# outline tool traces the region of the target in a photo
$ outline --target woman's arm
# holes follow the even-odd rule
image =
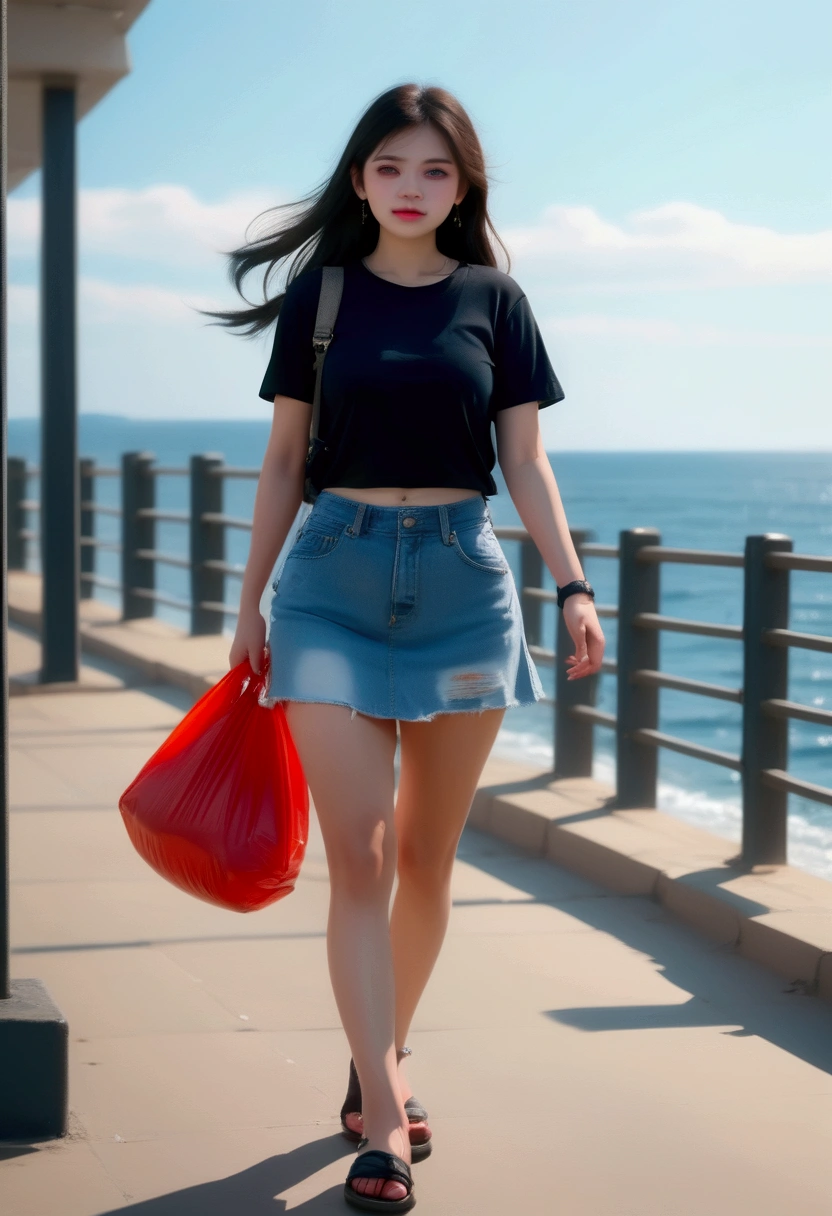
[[[275,399],[273,421],[256,491],[249,553],[243,578],[237,627],[229,655],[229,666],[234,667],[248,655],[253,670],[258,673],[266,642],[266,625],[260,612],[260,602],[264,588],[296,516],[302,500],[312,407],[309,403],[278,395]]]
[[[556,481],[544,448],[540,431],[538,401],[497,411],[495,422],[499,463],[513,502],[521,519],[558,586],[585,577],[571,537]],[[601,670],[605,641],[591,597],[582,591],[565,598],[563,609],[565,622],[576,647],[576,653],[565,660],[572,666],[567,679],[581,678]]]

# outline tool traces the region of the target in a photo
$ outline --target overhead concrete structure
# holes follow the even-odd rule
[[[42,164],[43,86],[75,86],[75,120],[89,112],[131,69],[126,34],[150,0],[84,0],[80,3],[46,3],[41,0],[8,0],[8,75],[9,83],[8,138],[8,190],[12,190]]]

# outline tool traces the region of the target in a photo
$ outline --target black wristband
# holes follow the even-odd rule
[[[557,588],[557,603],[559,608],[563,609],[563,602],[569,595],[580,592],[585,592],[594,600],[595,596],[595,592],[590,583],[586,580],[574,580],[561,587]]]

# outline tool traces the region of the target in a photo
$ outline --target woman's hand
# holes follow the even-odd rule
[[[233,668],[248,658],[253,671],[259,674],[266,644],[266,624],[258,608],[254,609],[245,609],[241,607],[234,638],[229,655],[229,669]]]
[[[579,679],[598,672],[601,667],[605,645],[605,638],[597,616],[592,598],[585,593],[580,592],[565,598],[562,610],[566,626],[576,646],[576,652],[566,658],[566,664],[571,666],[566,680]]]

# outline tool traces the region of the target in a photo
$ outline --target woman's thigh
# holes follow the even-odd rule
[[[478,783],[505,714],[505,709],[499,708],[476,713],[458,713],[440,714],[430,721],[399,721],[401,742],[400,775],[395,814],[398,843],[399,867],[440,870],[451,865]]]
[[[394,811],[394,765],[396,742],[396,720],[378,719],[357,713],[353,718],[347,706],[286,701],[284,707],[291,734],[298,751],[321,828],[331,876],[354,880],[358,888],[368,878],[377,879],[396,865]]]

